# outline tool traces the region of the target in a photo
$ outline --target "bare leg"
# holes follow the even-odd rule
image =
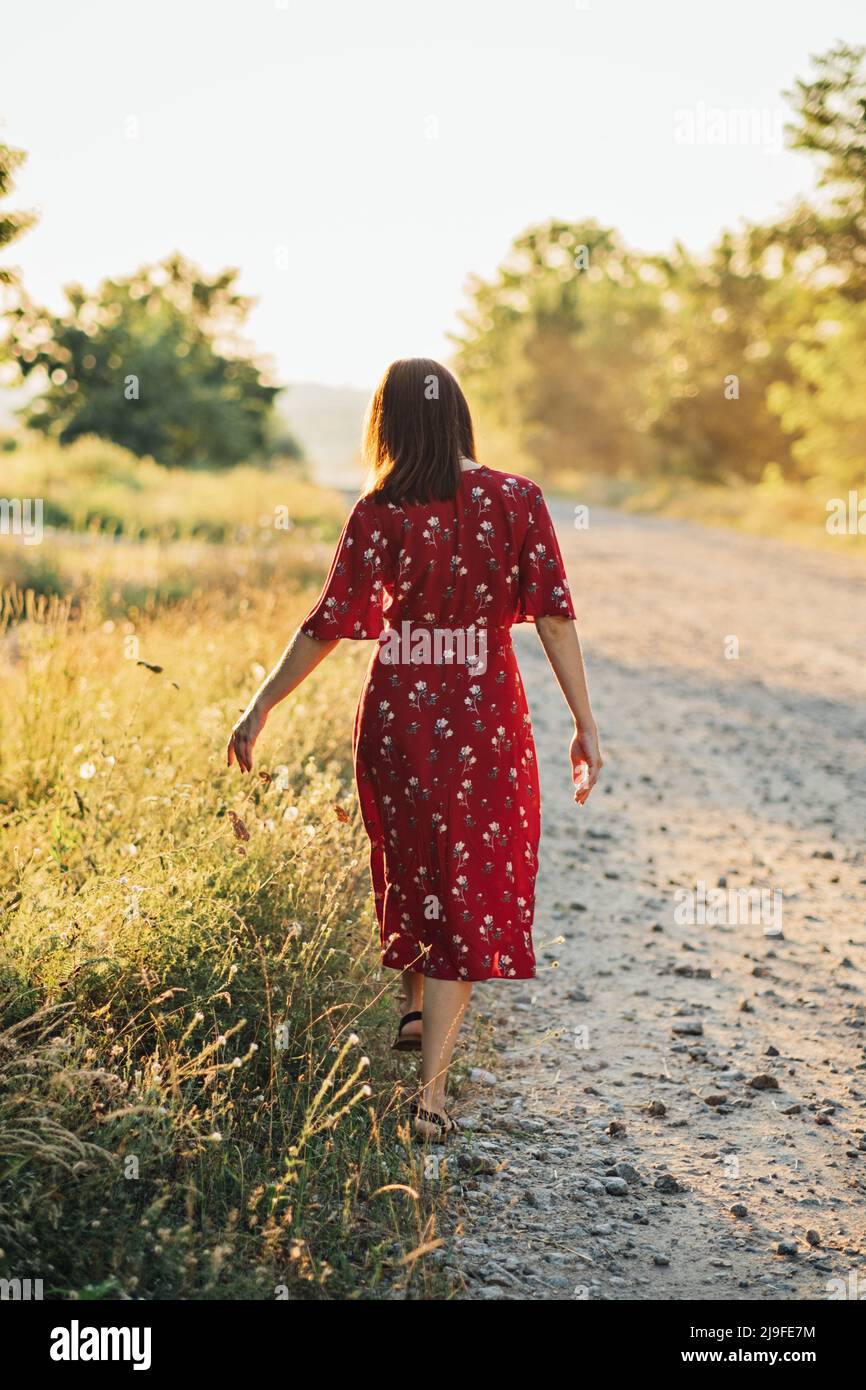
[[[406,970],[402,972],[401,983],[403,998],[403,1004],[402,1013],[421,1012],[423,1008],[425,977],[417,972]],[[422,1023],[419,1019],[407,1024],[401,1031],[401,1038],[420,1037],[422,1033]]]
[[[447,1074],[459,1030],[472,988],[472,981],[439,980],[427,978],[424,990],[424,1019],[422,1037],[422,1086],[420,1100],[421,1108],[440,1113],[444,1103]],[[433,1132],[434,1128],[416,1119],[416,1129],[422,1133]]]

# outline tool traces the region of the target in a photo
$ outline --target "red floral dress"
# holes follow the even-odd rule
[[[311,638],[377,639],[359,702],[354,731],[355,770],[363,820],[371,841],[371,871],[384,965],[442,979],[531,978],[535,973],[532,929],[540,824],[539,785],[530,717],[510,635],[511,625],[546,615],[575,616],[551,518],[538,485],[527,479],[481,467],[464,471],[453,500],[397,505],[361,497],[347,519],[325,587],[301,628]]]

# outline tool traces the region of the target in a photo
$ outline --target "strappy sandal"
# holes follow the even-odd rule
[[[397,1035],[391,1049],[400,1052],[421,1051],[421,1036],[415,1036],[403,1038],[400,1034],[407,1023],[422,1019],[422,1012],[414,1011],[406,1014],[402,1017],[398,1026]]]
[[[411,1109],[413,1120],[420,1120],[422,1123],[438,1127],[440,1132],[438,1136],[423,1134],[416,1131],[415,1136],[416,1140],[420,1142],[444,1143],[450,1135],[456,1133],[459,1129],[458,1122],[445,1111],[439,1112],[430,1111],[413,1102]]]

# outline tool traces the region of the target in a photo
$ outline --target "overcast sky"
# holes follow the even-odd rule
[[[549,216],[612,223],[637,249],[662,250],[676,237],[699,250],[724,227],[771,216],[813,182],[812,163],[779,147],[784,88],[809,71],[809,56],[839,39],[866,41],[864,0],[656,0],[441,0],[429,5],[412,0],[102,0],[43,0],[6,8],[0,64],[0,139],[30,151],[13,205],[37,207],[41,224],[10,251],[35,299],[60,307],[62,285],[76,279],[88,286],[179,249],[211,272],[230,264],[242,267],[242,289],[260,298],[249,328],[257,348],[273,357],[280,379],[369,386],[396,355],[446,355],[469,273],[491,274],[516,233]],[[735,112],[749,108],[759,114],[745,140]]]

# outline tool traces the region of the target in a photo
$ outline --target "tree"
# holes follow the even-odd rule
[[[787,477],[862,477],[863,439],[863,316],[854,310],[866,302],[866,49],[839,44],[814,60],[815,72],[794,89],[790,143],[818,158],[821,199],[815,206],[800,203],[785,220],[723,234],[709,252],[697,257],[678,244],[670,255],[649,257],[627,249],[616,232],[593,223],[546,222],[519,236],[493,279],[470,281],[470,302],[457,343],[457,366],[482,411],[539,473],[584,469],[614,474],[673,473],[714,482],[761,479],[770,464]]]
[[[14,176],[26,159],[25,152],[0,143],[0,200],[4,199],[14,190]],[[24,212],[12,212],[0,208],[0,248],[5,248],[21,235],[36,222],[35,214]],[[0,285],[13,285],[17,283],[18,274],[15,268],[0,266]]]
[[[854,304],[840,297],[790,348],[789,355],[797,374],[792,382],[774,384],[769,394],[770,406],[779,416],[784,428],[799,435],[792,449],[804,475],[831,479],[844,487],[863,487],[866,471],[866,303]]]
[[[492,281],[470,281],[471,305],[463,315],[464,330],[457,337],[456,365],[486,417],[511,435],[517,448],[541,474],[572,468],[618,473],[641,467],[645,410],[644,380],[654,355],[654,337],[661,320],[659,273],[642,257],[626,249],[617,234],[590,221],[576,224],[553,220],[530,228],[516,240]]]
[[[858,302],[866,299],[866,48],[839,44],[813,59],[815,73],[807,80],[798,80],[786,95],[794,105],[794,120],[786,127],[791,147],[816,155],[819,162],[818,186],[827,196],[817,205],[801,202],[786,219],[763,230],[765,245],[781,242],[801,254],[800,274],[808,279],[818,293],[830,291]]]
[[[792,381],[795,371],[787,351],[812,308],[811,299],[798,285],[788,256],[769,254],[748,230],[740,234],[725,233],[707,255],[696,259],[678,244],[671,256],[658,259],[665,275],[666,316],[655,377],[650,392],[651,430],[658,469],[718,482],[736,478],[757,481],[771,462],[787,475],[795,471],[790,440],[778,418],[767,409],[767,392],[773,383]]]
[[[90,295],[76,284],[65,289],[69,309],[57,316],[25,300],[10,311],[9,347],[23,377],[43,378],[45,387],[24,410],[28,426],[54,435],[64,444],[88,433],[108,438],[140,456],[150,455],[166,465],[228,466],[267,450],[271,409],[280,388],[266,384],[260,366],[246,354],[237,334],[245,320],[252,302],[235,291],[237,271],[229,268],[211,279],[177,253],[158,264],[146,266],[127,278],[106,280]]]

